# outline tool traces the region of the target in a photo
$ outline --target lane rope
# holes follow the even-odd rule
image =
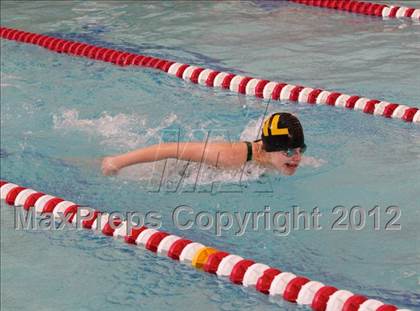
[[[229,279],[233,283],[255,289],[260,292],[268,295],[281,297],[290,302],[308,306],[317,311],[409,311],[405,309],[399,309],[395,306],[373,299],[315,281],[287,272],[226,252],[165,232],[145,227],[127,229],[127,220],[111,218],[109,214],[81,206],[73,202],[5,181],[0,181],[0,198],[11,206],[22,207],[26,212],[33,208],[37,214],[52,213],[55,218],[62,219],[62,215],[66,216],[72,224],[80,223],[82,228],[93,230],[97,233],[122,239],[129,244],[133,244],[150,251],[160,256],[165,256],[205,272]],[[83,218],[79,219],[80,214]]]
[[[254,96],[258,98],[305,103],[313,105],[325,105],[346,108],[350,110],[359,110],[372,115],[378,115],[388,118],[400,119],[407,122],[420,123],[420,108],[354,95],[349,95],[338,92],[279,82],[238,75],[227,72],[221,72],[205,68],[144,55],[125,52],[68,40],[61,39],[11,28],[0,27],[0,34],[1,38],[40,46],[52,51],[111,63],[121,66],[139,66],[157,69],[186,81],[205,86],[226,89],[236,93]]]
[[[420,9],[402,6],[396,6],[392,5],[380,4],[370,2],[349,0],[289,0],[289,1],[305,5],[332,9],[350,12],[353,13],[374,16],[381,17],[385,19],[406,18],[410,18],[414,20],[420,20]]]

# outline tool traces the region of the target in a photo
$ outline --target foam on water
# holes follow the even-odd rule
[[[62,131],[81,131],[93,136],[95,135],[101,137],[101,143],[107,145],[130,148],[138,148],[148,140],[157,135],[158,132],[174,123],[177,117],[174,113],[169,113],[167,117],[162,118],[161,124],[157,127],[153,128],[146,128],[147,122],[147,118],[134,114],[130,115],[122,113],[112,115],[107,112],[102,112],[99,118],[85,119],[79,117],[79,111],[73,109],[66,110],[61,114],[54,114],[53,119],[54,129]],[[139,134],[139,129],[147,129],[144,133]]]

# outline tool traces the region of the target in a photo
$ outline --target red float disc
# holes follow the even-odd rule
[[[358,311],[359,308],[361,304],[367,300],[367,298],[363,296],[359,295],[356,295],[349,297],[344,304],[342,308],[342,311]]]
[[[214,86],[214,80],[216,76],[221,72],[217,71],[213,71],[211,72],[210,72],[207,78],[206,83],[207,86],[212,87]]]
[[[338,289],[334,287],[330,286],[324,286],[317,291],[312,301],[312,302],[311,306],[314,311],[325,311],[327,306],[327,303],[331,295],[337,291]]]
[[[243,259],[234,265],[230,275],[230,279],[233,283],[238,284],[242,284],[243,278],[246,271],[249,267],[255,263],[255,261],[246,259]]]
[[[250,77],[244,77],[241,81],[238,88],[238,92],[242,94],[245,94],[246,92],[246,87],[248,83],[252,78]]]
[[[229,255],[229,253],[221,251],[219,251],[215,253],[209,255],[206,262],[203,267],[203,270],[209,273],[216,274],[219,265],[223,258]]]
[[[150,236],[145,246],[145,248],[151,251],[156,253],[159,245],[163,238],[164,238],[169,235],[168,233],[164,232],[156,232]]]
[[[376,308],[376,311],[395,311],[399,309],[396,306],[387,304],[388,305],[384,305],[380,306],[377,310]]]
[[[200,74],[200,73],[205,69],[200,67],[195,69],[194,70],[191,75],[190,80],[190,81],[194,83],[198,83],[198,78]]]
[[[102,230],[102,233],[107,236],[113,236],[113,234],[115,230],[111,225],[110,222],[111,219],[108,219],[108,222],[107,222]],[[114,218],[116,219],[112,219],[113,226],[116,227],[120,225],[122,221],[120,220],[122,219]]]
[[[131,228],[130,233],[124,237],[125,242],[131,244],[136,244],[136,240],[139,234],[143,231],[147,229],[146,225],[138,228]]]
[[[326,104],[329,105],[334,106],[336,101],[338,97],[342,95],[341,93],[335,92],[333,93],[332,93],[327,97]]]
[[[323,90],[319,89],[315,89],[309,93],[307,101],[310,104],[315,104],[316,102],[316,100],[318,96]]]
[[[279,100],[280,95],[281,91],[287,84],[285,83],[277,83],[273,90],[271,95],[271,99],[275,100]]]
[[[182,64],[184,65],[181,65],[178,69],[176,73],[176,75],[178,78],[182,78],[182,76],[184,72],[190,65],[186,64]]]
[[[265,270],[263,274],[258,280],[256,286],[257,291],[259,291],[265,294],[268,294],[272,282],[275,277],[276,276],[281,273],[281,271],[277,269],[273,268],[268,268],[270,269]]]
[[[371,100],[367,102],[364,108],[363,112],[370,114],[373,114],[374,112],[374,111],[376,104],[380,102],[381,101],[377,100],[373,99],[375,100]]]
[[[229,89],[230,87],[231,80],[237,75],[233,74],[227,74],[224,78],[222,83],[221,85],[222,89]]]
[[[188,244],[192,243],[192,241],[190,240],[185,239],[181,239],[176,241],[171,245],[171,246],[168,251],[168,257],[173,258],[171,259],[179,260],[179,257],[182,251]]]
[[[28,210],[35,205],[35,202],[41,197],[45,195],[45,194],[41,192],[36,192],[38,193],[31,194],[26,200],[23,206],[24,209],[27,210]]]
[[[387,118],[391,118],[392,115],[395,110],[399,105],[394,103],[392,103],[388,105],[384,108],[384,111],[382,115]]]
[[[6,195],[5,202],[9,205],[14,205],[15,200],[18,194],[22,191],[28,188],[22,187],[16,187],[14,188],[8,192],[7,197]],[[0,188],[3,184],[3,180],[0,184]],[[5,181],[4,185],[6,183]]]
[[[270,82],[267,80],[260,80],[257,84],[255,88],[255,96],[259,98],[263,98],[263,93],[264,87]]]
[[[82,227],[87,229],[91,229],[94,222],[100,213],[100,211],[96,210],[93,213],[93,214],[90,213],[91,216],[87,219],[82,220]]]
[[[346,102],[346,108],[353,109],[354,109],[355,104],[358,99],[360,99],[360,97],[358,96],[351,96]]]
[[[406,109],[404,115],[402,117],[403,120],[407,122],[412,122],[413,120],[414,115],[416,114],[419,109],[414,107],[412,108]]]
[[[292,302],[296,302],[296,300],[300,291],[302,286],[310,281],[308,278],[302,277],[297,277],[293,279],[287,284],[287,285],[284,292],[283,297],[286,300]]]
[[[55,197],[57,198],[50,199],[48,202],[47,201],[43,208],[42,213],[49,213],[53,212],[53,210],[56,206],[57,204],[65,200],[62,199],[60,198]]]

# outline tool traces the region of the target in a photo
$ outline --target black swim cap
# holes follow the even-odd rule
[[[303,129],[298,119],[290,113],[275,113],[265,120],[262,131],[261,138],[264,150],[268,152],[279,151],[296,148],[301,148],[305,147]]]

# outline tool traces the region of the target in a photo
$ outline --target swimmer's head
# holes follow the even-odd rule
[[[293,175],[296,171],[300,163],[302,155],[306,151],[306,146],[304,142],[304,138],[303,129],[298,119],[293,115],[289,113],[274,113],[264,121],[261,135],[262,149],[266,152],[266,156],[271,165],[286,175]]]

